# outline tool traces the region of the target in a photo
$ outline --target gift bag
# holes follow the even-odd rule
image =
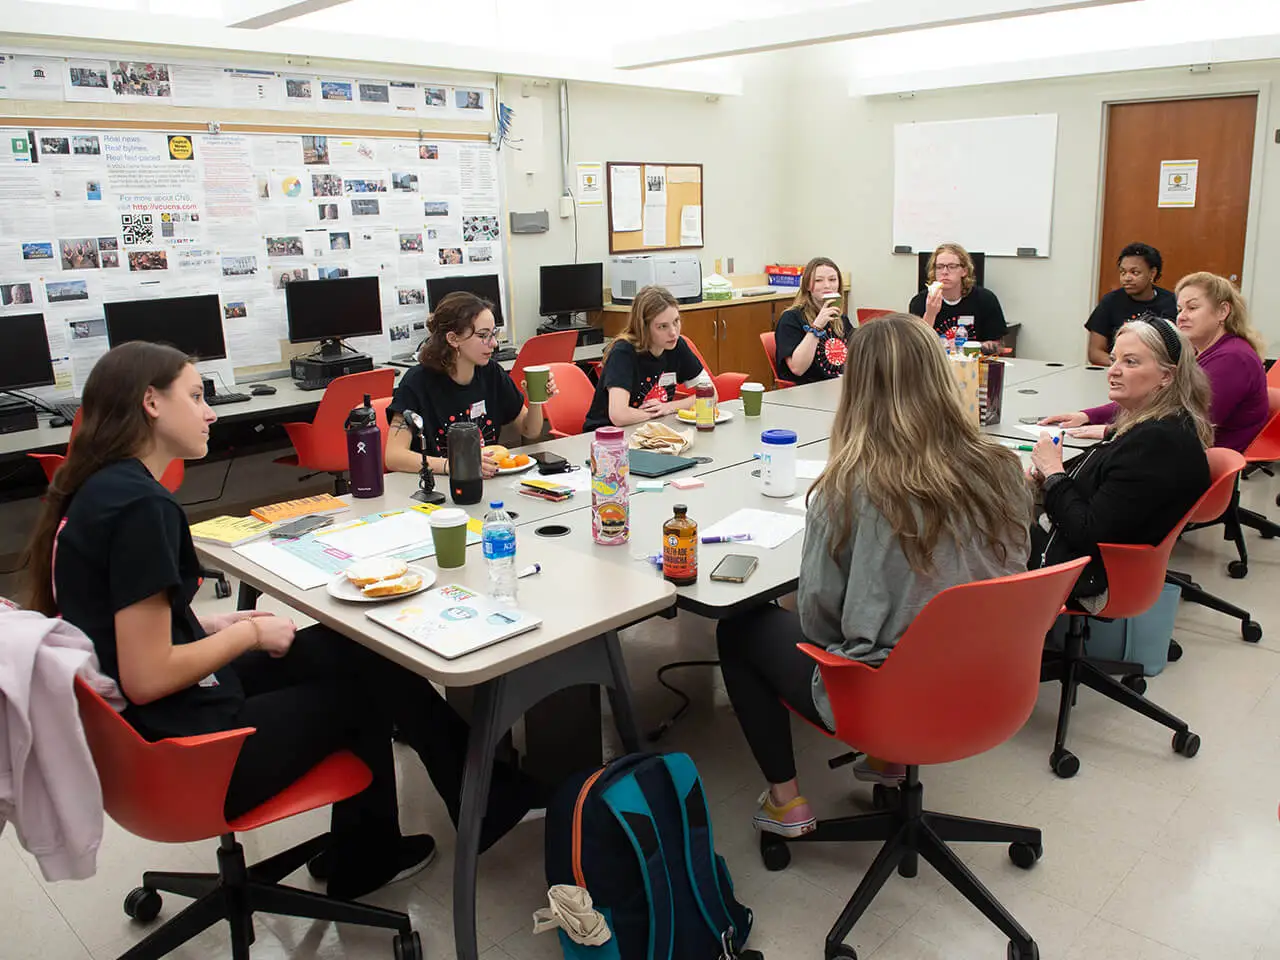
[[[948,355],[952,372],[958,386],[962,408],[976,426],[980,423],[980,361],[972,356]]]
[[[1002,360],[983,357],[979,365],[979,423],[984,426],[999,423],[1001,418],[1004,378],[1006,366]]]

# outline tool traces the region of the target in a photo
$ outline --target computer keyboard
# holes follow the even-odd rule
[[[332,379],[310,379],[306,380],[295,380],[294,383],[297,389],[305,391],[324,390],[329,384]]]
[[[495,351],[493,358],[499,362],[510,361],[514,361],[518,355],[518,350],[513,347],[504,347]]]
[[[47,404],[52,410],[54,416],[63,418],[69,422],[73,420],[78,412],[81,405],[79,401],[54,401]]]
[[[234,403],[249,401],[251,398],[250,394],[230,392],[228,393],[220,393],[204,397],[206,402],[210,406],[217,406]]]

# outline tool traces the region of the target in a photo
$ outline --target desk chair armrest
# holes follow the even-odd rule
[[[836,654],[830,653],[814,645],[807,643],[799,643],[796,647],[819,664],[820,668],[841,670],[846,669],[859,669],[873,673],[875,669],[864,663]]]

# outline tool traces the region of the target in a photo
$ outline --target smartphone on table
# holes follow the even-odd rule
[[[542,451],[529,454],[537,465],[539,474],[546,475],[567,472],[571,469],[569,461],[565,458],[552,452]]]
[[[712,581],[739,583],[745,582],[755,570],[758,563],[758,557],[747,555],[731,554],[722,558],[709,576]]]

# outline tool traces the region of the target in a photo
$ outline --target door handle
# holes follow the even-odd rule
[[[1231,274],[1229,279],[1234,283],[1238,283],[1239,279],[1238,274]]]

